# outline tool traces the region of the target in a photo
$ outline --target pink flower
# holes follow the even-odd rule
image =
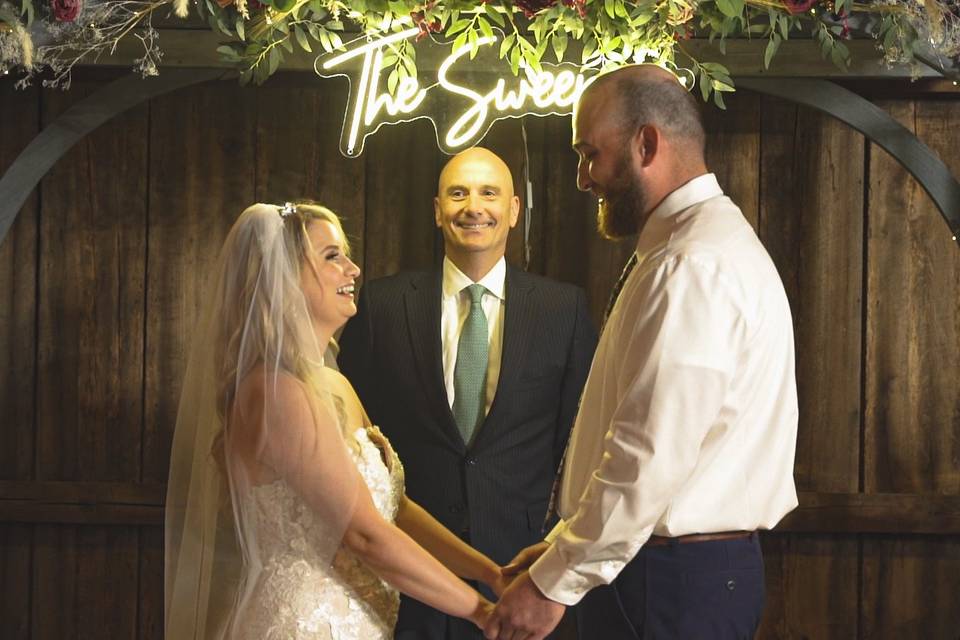
[[[786,9],[789,13],[794,15],[806,12],[812,8],[817,4],[817,0],[784,0],[784,4]]]
[[[50,5],[51,10],[56,21],[63,22],[73,22],[78,16],[82,8],[82,0],[51,0]]]

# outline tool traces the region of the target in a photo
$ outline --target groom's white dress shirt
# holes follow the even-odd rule
[[[445,256],[443,263],[441,314],[441,329],[442,361],[448,404],[452,408],[454,400],[454,375],[459,339],[471,305],[470,297],[463,289],[475,283]],[[486,384],[485,415],[489,412],[497,387],[502,356],[503,322],[505,299],[506,264],[502,257],[478,283],[486,289],[482,297],[481,304],[488,322],[489,345]]]
[[[723,194],[712,173],[690,181],[667,196],[651,214],[637,240],[638,265],[628,277],[604,329],[586,385],[567,454],[559,502],[561,521],[548,537],[552,547],[530,568],[531,578],[547,597],[568,605],[576,604],[590,588],[612,582],[652,534],[668,536],[771,528],[797,504],[793,471],[798,415],[792,322],[788,301],[775,266],[737,206]]]

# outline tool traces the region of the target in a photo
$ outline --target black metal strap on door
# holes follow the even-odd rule
[[[108,120],[147,100],[184,87],[227,77],[232,73],[221,69],[166,69],[159,76],[145,79],[135,74],[125,76],[109,84],[68,109],[38,134],[18,156],[0,180],[0,245],[6,236],[18,213],[36,186],[53,165],[79,140]]]
[[[960,184],[941,160],[909,130],[884,111],[866,99],[830,81],[813,79],[783,78],[744,78],[734,79],[738,87],[782,98],[817,109],[849,125],[893,156],[917,181],[935,203],[953,235],[953,239],[960,245]]]

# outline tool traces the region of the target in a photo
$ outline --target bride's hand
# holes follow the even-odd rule
[[[479,600],[476,608],[468,619],[482,631],[489,617],[493,613],[494,607],[492,603],[482,596],[479,596]]]
[[[516,577],[516,575],[506,573],[501,567],[497,567],[497,575],[486,584],[493,592],[499,598]]]

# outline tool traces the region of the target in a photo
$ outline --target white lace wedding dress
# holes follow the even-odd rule
[[[385,640],[392,637],[399,604],[399,595],[341,545],[332,565],[322,562],[313,549],[329,548],[329,544],[320,543],[324,528],[308,507],[286,482],[280,480],[252,488],[250,509],[255,513],[263,567],[246,605],[235,613],[230,638],[242,640]],[[364,428],[355,432],[360,451],[354,453],[354,459],[379,512],[391,522],[395,519],[404,490],[403,466],[391,448],[383,454]],[[388,455],[389,470],[382,457]]]

